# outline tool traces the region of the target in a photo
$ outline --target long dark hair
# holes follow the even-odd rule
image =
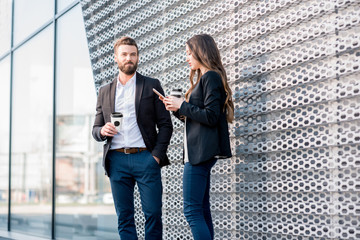
[[[228,84],[226,72],[223,66],[218,48],[214,40],[210,35],[204,34],[199,34],[201,35],[196,35],[189,39],[186,43],[190,50],[193,57],[202,65],[208,69],[217,72],[221,77],[222,81],[226,94],[226,99],[223,107],[223,111],[227,110],[226,111],[227,121],[231,123],[234,118],[234,105],[232,99],[232,92]],[[198,83],[202,75],[200,69],[195,70],[191,70],[190,75],[190,83],[191,85],[188,91],[186,92],[185,97],[188,101],[190,95],[194,88]],[[197,72],[197,80],[195,85],[193,79]]]

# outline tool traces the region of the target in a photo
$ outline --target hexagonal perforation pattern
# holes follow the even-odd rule
[[[160,79],[166,94],[173,88],[182,88],[184,92],[189,86],[188,76],[189,70],[185,62],[185,41],[197,33],[209,33],[214,37],[219,47],[233,93],[236,119],[230,126],[232,158],[219,161],[212,170],[211,191],[211,202],[216,239],[272,240],[279,239],[319,240],[330,239],[360,239],[360,63],[360,0],[269,0],[265,1],[231,0],[218,1],[204,0],[148,0],[144,1],[114,0],[81,0],[96,89],[107,83],[116,76],[118,70],[113,61],[113,40],[124,35],[135,38],[139,46],[140,54],[139,72]],[[163,205],[164,239],[192,239],[190,230],[182,212],[182,163],[183,123],[173,117],[174,131],[168,151],[172,164],[162,169],[164,190]],[[143,224],[144,217],[141,211],[139,195],[136,190],[136,221],[140,239],[144,239]]]

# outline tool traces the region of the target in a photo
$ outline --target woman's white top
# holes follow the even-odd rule
[[[187,162],[189,162],[188,155],[187,141],[186,126],[186,122],[187,118],[185,117],[184,133],[184,160],[185,164]]]

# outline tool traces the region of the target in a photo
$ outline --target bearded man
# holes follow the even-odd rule
[[[118,231],[121,239],[131,240],[138,239],[135,227],[134,214],[134,187],[136,182],[140,193],[142,207],[145,217],[145,240],[157,240],[162,239],[162,196],[161,167],[169,164],[169,160],[166,154],[167,148],[169,144],[173,129],[170,115],[157,95],[153,93],[153,88],[165,95],[159,80],[143,76],[136,72],[139,60],[138,47],[134,39],[127,37],[123,37],[115,41],[114,48],[114,59],[118,66],[120,72],[115,80],[99,89],[96,110],[96,114],[92,132],[94,139],[98,141],[105,141],[103,155],[103,166],[106,174],[110,180],[113,198],[118,220]],[[111,121],[111,113],[122,113],[122,122],[119,131]]]

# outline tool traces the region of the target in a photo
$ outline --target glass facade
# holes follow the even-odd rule
[[[40,234],[45,236],[50,233],[51,212],[52,172],[48,170],[52,169],[52,145],[53,77],[53,26],[50,26],[38,34],[14,52],[13,69],[13,106],[12,129],[12,172],[11,179],[12,187],[11,192],[12,196],[11,221],[19,223],[12,226],[13,230]]]
[[[0,230],[50,239],[117,239],[117,220],[108,180],[101,165],[102,153],[102,144],[95,142],[91,135],[91,131],[95,113],[96,95],[80,2],[71,0],[55,1],[37,1],[14,0],[14,4],[10,1],[0,1],[0,85],[0,104],[2,111],[0,122]],[[11,33],[11,19],[12,5],[14,9],[14,29]],[[57,3],[57,14],[54,19],[54,7]],[[52,204],[54,191],[55,205]],[[11,196],[9,213],[9,195]],[[13,35],[14,44],[10,42]],[[9,193],[9,182],[12,188]],[[11,220],[8,225],[9,215]]]
[[[57,7],[57,12],[60,12],[66,8],[73,3],[74,3],[74,0],[58,0],[56,1]]]
[[[6,52],[10,50],[11,36],[11,11],[12,1],[10,0],[1,0],[0,3],[0,34],[0,57]]]
[[[7,229],[8,213],[8,202],[9,166],[9,127],[10,95],[10,57],[7,57],[0,62],[0,74],[1,78],[0,97],[0,107],[2,110],[2,116],[5,116],[0,118],[0,229]]]
[[[48,22],[53,19],[54,13],[54,1],[44,0],[34,0],[30,1],[26,0],[14,0],[14,30],[13,34],[14,40],[15,45],[21,42],[35,31]]]
[[[101,144],[97,143],[92,139],[91,132],[96,102],[96,95],[95,86],[91,81],[92,75],[86,40],[85,30],[83,24],[81,8],[77,6],[59,19],[57,27],[56,76],[57,83],[56,148],[56,233],[58,238],[71,239],[75,231],[79,236],[90,237],[85,239],[117,239],[116,227],[116,220],[111,196],[109,181],[106,180],[101,164],[102,150]]]

